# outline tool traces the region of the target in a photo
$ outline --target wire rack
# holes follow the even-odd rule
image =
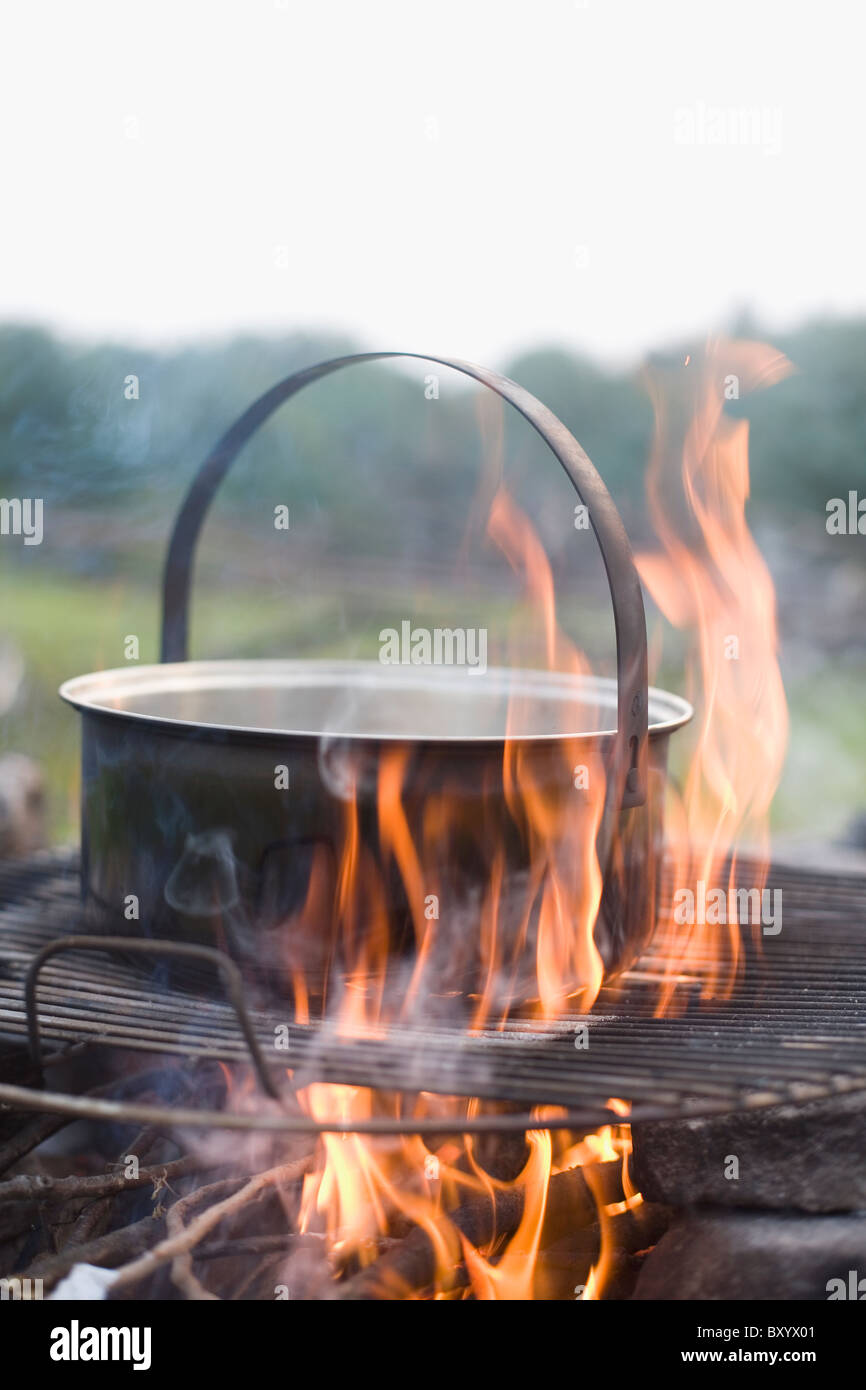
[[[474,1097],[522,1109],[523,1114],[482,1115],[466,1129],[525,1129],[532,1106],[563,1106],[570,1121],[592,1126],[611,1120],[610,1098],[627,1102],[632,1119],[707,1114],[821,1098],[866,1087],[866,875],[817,873],[771,865],[766,884],[783,891],[783,931],[755,942],[751,929],[743,929],[743,964],[733,996],[724,1003],[702,1002],[702,990],[712,965],[709,955],[693,957],[678,979],[679,1014],[655,1018],[659,983],[672,947],[669,878],[653,946],[636,968],[604,988],[590,1015],[570,1014],[549,1023],[516,1020],[502,1030],[468,1032],[451,1026],[392,1026],[380,1035],[346,1037],[327,1022],[299,1024],[277,1009],[249,1009],[241,992],[232,998],[154,983],[154,961],[132,963],[102,949],[66,950],[43,959],[36,978],[31,968],[38,953],[80,931],[77,857],[72,853],[51,853],[0,870],[0,1034],[63,1045],[76,1044],[236,1063],[252,1060],[262,1087],[273,1097],[319,1080],[402,1094]],[[184,1111],[178,1121],[236,1128],[441,1132],[442,1121],[410,1117],[359,1124],[313,1123],[263,1099],[251,1114]],[[114,1117],[110,1103],[0,1085],[0,1100],[19,1107]],[[131,1117],[147,1119],[147,1107],[124,1107]],[[28,1021],[27,970],[35,1004]],[[751,880],[747,864],[737,880],[744,886]],[[584,1047],[574,1045],[585,1027]]]

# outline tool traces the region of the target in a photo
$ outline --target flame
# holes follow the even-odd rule
[[[479,960],[466,1028],[502,1027],[514,1009],[552,1019],[569,1007],[589,1011],[602,983],[603,963],[592,935],[603,889],[596,845],[606,793],[602,755],[586,753],[575,736],[552,741],[553,756],[539,760],[526,738],[529,705],[514,695],[508,704],[500,796],[483,786],[479,804],[448,783],[427,788],[420,813],[412,792],[409,750],[399,745],[383,750],[377,762],[374,800],[379,856],[375,862],[361,829],[361,769],[343,768],[344,819],[335,864],[324,851],[315,852],[304,902],[287,924],[288,960],[298,1019],[310,1018],[314,992],[340,1031],[354,1037],[412,1017],[448,979],[459,945],[447,923],[452,852],[467,841],[486,851],[489,869],[474,924]],[[305,1177],[298,1218],[300,1231],[325,1235],[334,1266],[342,1272],[367,1268],[395,1220],[408,1221],[428,1234],[436,1269],[429,1292],[433,1297],[532,1298],[551,1176],[579,1163],[600,1163],[619,1150],[585,1140],[565,1158],[547,1130],[529,1132],[525,1161],[517,1176],[506,1182],[488,1172],[470,1138],[429,1148],[418,1137],[387,1140],[354,1134],[322,1135],[316,1165]],[[525,660],[528,633],[531,664],[581,677],[590,668],[558,626],[552,571],[529,520],[500,485],[490,490],[485,534],[504,555],[523,587],[523,606],[509,635],[510,652]],[[312,1117],[358,1121],[401,1112],[402,1100],[363,1088],[316,1083],[297,1092],[300,1107]],[[475,1245],[448,1214],[468,1198],[490,1200],[509,1191],[520,1195],[522,1214],[512,1234]],[[441,1114],[457,1134],[464,1115],[478,1113],[478,1102],[421,1096],[419,1112]],[[521,897],[508,877],[504,834],[520,838],[528,866]],[[395,945],[388,907],[397,895],[405,903],[407,928],[394,989]],[[388,1296],[416,1296],[390,1273],[381,1292]],[[580,762],[587,769],[588,787],[574,794],[574,767]],[[581,729],[589,715],[585,706],[574,710],[574,728]],[[322,922],[330,922],[329,947],[322,952]],[[461,1267],[465,1288],[455,1287],[454,1272]]]
[[[478,1300],[527,1300],[532,1299],[536,1264],[551,1172],[552,1144],[550,1133],[546,1131],[532,1131],[527,1134],[530,1155],[518,1181],[525,1191],[523,1213],[516,1231],[498,1262],[495,1266],[463,1236],[462,1242],[463,1253],[473,1292]]]
[[[601,987],[604,965],[593,935],[603,887],[597,845],[605,800],[606,774],[601,753],[582,745],[580,738],[563,736],[542,747],[529,738],[530,698],[514,692],[508,700],[500,784],[468,789],[446,779],[414,791],[410,748],[399,743],[379,751],[372,799],[369,768],[342,767],[343,820],[334,861],[321,845],[315,850],[304,904],[283,923],[284,971],[292,982],[297,1018],[309,1019],[315,1002],[344,1031],[379,1029],[399,1019],[411,1019],[432,997],[464,994],[471,977],[469,1027],[502,1026],[515,1009],[553,1019],[568,1005],[588,1011]],[[539,667],[579,678],[590,673],[587,663],[558,626],[553,577],[545,552],[528,519],[500,485],[491,495],[485,533],[504,555],[521,582],[525,601],[509,635],[509,654],[526,655],[526,632],[536,639],[533,655]],[[460,899],[461,863],[470,857],[487,866],[479,902]],[[521,844],[527,871],[518,883],[504,848],[506,839]],[[580,730],[593,715],[585,698],[574,699],[572,728]],[[377,834],[361,833],[361,819],[373,802]],[[405,930],[395,928],[394,902],[404,903]],[[472,931],[461,931],[454,916],[472,914]],[[575,767],[580,766],[586,785],[575,791]]]
[[[471,1139],[447,1141],[434,1152],[418,1136],[382,1141],[355,1135],[323,1135],[321,1162],[304,1180],[299,1226],[302,1231],[327,1234],[332,1264],[339,1275],[373,1265],[394,1222],[407,1221],[427,1234],[432,1258],[432,1271],[428,1288],[417,1290],[391,1268],[378,1277],[377,1296],[389,1298],[421,1297],[521,1301],[543,1296],[544,1280],[538,1269],[551,1181],[580,1167],[594,1201],[602,1240],[598,1258],[587,1273],[583,1298],[597,1297],[608,1279],[613,1255],[611,1220],[639,1210],[642,1199],[628,1181],[627,1168],[631,1145],[629,1125],[616,1123],[563,1148],[546,1128],[526,1133],[527,1157],[518,1175],[508,1182],[494,1177],[484,1169]],[[366,1119],[390,1105],[392,1114],[399,1108],[382,1095],[360,1088],[316,1084],[298,1094],[305,1108],[319,1117]],[[518,1196],[521,1212],[513,1232],[498,1233],[495,1221],[489,1238],[475,1243],[452,1215],[468,1199],[492,1204],[504,1193]],[[456,1126],[463,1117],[478,1113],[478,1102],[467,1104],[454,1098],[426,1097],[437,1114],[450,1115]],[[620,1201],[608,1201],[603,1171],[621,1164],[625,1197]],[[557,1117],[551,1107],[538,1110],[539,1120]]]
[[[506,743],[503,768],[505,799],[517,824],[523,822],[530,849],[533,897],[540,888],[536,957],[539,1012],[546,1018],[561,1013],[565,996],[579,1001],[580,1010],[587,1011],[595,1000],[603,978],[603,965],[593,934],[602,891],[602,875],[597,854],[597,838],[604,805],[605,775],[599,758],[592,759],[588,782],[595,793],[575,801],[564,817],[560,803],[550,798],[528,745],[518,740],[525,727],[525,710],[519,699],[511,699],[508,712],[508,733],[514,741]],[[540,635],[546,669],[567,671],[575,678],[590,674],[587,663],[557,625],[553,576],[544,549],[529,522],[502,487],[493,495],[487,531],[524,582],[533,632]],[[560,740],[563,781],[567,783],[576,764],[588,757],[576,740]],[[582,712],[575,710],[576,723]]]
[[[379,751],[373,771],[362,763],[342,768],[343,814],[335,855],[317,847],[303,904],[284,925],[285,959],[299,1022],[319,1012],[347,1038],[374,1035],[460,1000],[465,1030],[503,1029],[516,1014],[550,1020],[593,1009],[605,968],[595,936],[606,866],[598,858],[607,782],[602,755],[568,732],[544,745],[529,738],[529,702],[514,693],[509,701],[500,782],[489,771],[470,795],[453,775],[420,785],[410,749],[398,744]],[[743,390],[769,384],[789,370],[785,359],[755,344],[719,343],[647,378],[657,417],[646,498],[661,548],[638,559],[642,576],[664,616],[686,635],[687,692],[699,709],[694,750],[680,798],[672,797],[666,825],[676,884],[736,882],[737,851],[744,842],[766,846],[768,809],[783,757],[788,722],[776,655],[775,602],[771,580],[746,523],[748,425],[725,414],[726,383],[734,378]],[[581,1170],[591,1219],[578,1297],[589,1302],[607,1296],[617,1277],[617,1230],[646,1216],[630,1175],[630,1105],[617,1097],[608,1101],[611,1121],[590,1135],[540,1128],[528,1131],[508,1176],[461,1127],[485,1109],[481,1101],[422,1094],[411,1099],[361,1087],[315,1083],[296,1092],[299,1106],[313,1118],[359,1123],[379,1117],[434,1117],[447,1140],[324,1133],[301,1193],[297,1227],[325,1238],[335,1287],[367,1270],[378,1279],[378,1296],[525,1300],[548,1296],[552,1276],[541,1258],[562,1180]],[[521,582],[523,600],[509,633],[510,664],[586,676],[590,667],[558,626],[553,576],[541,541],[494,471],[484,478],[485,533]],[[706,995],[731,990],[738,966],[739,931],[698,922],[677,933],[661,973],[658,1012],[678,1007],[677,982],[691,978],[688,961],[701,963]],[[423,1231],[430,1249],[423,1289],[382,1256],[393,1231]],[[478,896],[462,901],[455,864],[468,846],[485,868]],[[508,847],[515,840],[525,849],[526,872],[516,883]],[[531,1120],[553,1124],[562,1112],[540,1106]],[[587,729],[586,703],[573,710],[575,730]],[[576,765],[587,774],[581,795],[571,795]],[[466,1219],[481,1204],[489,1220]]]
[[[387,1228],[376,1167],[366,1142],[358,1135],[324,1134],[321,1140],[323,1161],[317,1173],[306,1175],[302,1196],[299,1227],[305,1233],[324,1226],[331,1248],[339,1253],[345,1249],[369,1254],[372,1241]],[[303,1106],[313,1118],[368,1119],[372,1113],[372,1096],[363,1089],[329,1084],[310,1085],[300,1098]]]
[[[748,421],[724,413],[727,397],[778,382],[792,370],[789,361],[770,348],[753,342],[711,341],[684,377],[657,367],[646,375],[655,413],[655,437],[646,480],[647,504],[662,551],[637,557],[641,576],[665,618],[686,634],[687,694],[697,709],[696,744],[686,776],[681,804],[669,808],[666,839],[675,861],[675,885],[697,892],[697,884],[736,886],[737,850],[746,845],[768,860],[768,811],[781,771],[787,740],[787,708],[778,664],[775,595],[770,574],[749,530],[745,514],[749,490]],[[728,996],[738,976],[740,937],[738,923],[684,922],[668,954],[668,982],[660,998],[659,1013],[672,1006],[676,976],[689,959],[705,966],[704,996]]]

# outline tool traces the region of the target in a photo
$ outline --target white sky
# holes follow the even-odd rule
[[[79,334],[167,340],[248,328],[278,331],[317,326],[347,330],[369,345],[448,352],[496,364],[511,348],[561,341],[609,357],[628,357],[688,330],[710,330],[745,303],[777,326],[817,311],[864,308],[863,69],[866,6],[845,0],[414,0],[6,0],[0,40],[0,121],[4,197],[0,318],[35,318]],[[764,113],[764,143],[734,143],[726,123],[740,107]],[[696,144],[674,137],[692,119]],[[720,128],[728,143],[707,144]]]

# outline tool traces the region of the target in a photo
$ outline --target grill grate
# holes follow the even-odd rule
[[[318,1080],[374,1087],[386,1091],[466,1096],[530,1106],[544,1103],[563,1106],[595,1125],[610,1120],[609,1098],[628,1101],[633,1119],[709,1113],[815,1099],[866,1086],[866,875],[820,875],[773,865],[766,882],[783,891],[784,929],[755,948],[748,928],[743,935],[745,970],[728,1003],[700,1003],[701,989],[712,963],[708,956],[691,963],[680,984],[687,1005],[678,1017],[653,1018],[660,974],[671,945],[669,891],[652,949],[637,968],[603,990],[591,1015],[572,1014],[545,1025],[536,1020],[510,1023],[507,1030],[466,1035],[452,1027],[390,1027],[385,1036],[341,1039],[327,1022],[300,1026],[274,1011],[249,1010],[253,1028],[278,1077],[291,1070],[294,1087]],[[62,1043],[85,1041],[106,1047],[233,1062],[250,1060],[242,1030],[229,1003],[177,988],[154,988],[151,962],[139,967],[102,953],[71,952],[49,958],[39,975],[38,1014],[41,1038]],[[24,977],[34,954],[49,942],[79,929],[77,862],[73,855],[53,853],[0,871],[0,1035],[27,1034]],[[288,1025],[288,1049],[277,1053],[273,1047],[276,1026]],[[588,1025],[588,1048],[574,1048],[576,1025]],[[749,867],[741,865],[739,883],[749,883]]]

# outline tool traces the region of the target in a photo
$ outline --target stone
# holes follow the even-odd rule
[[[804,1104],[777,1106],[698,1119],[634,1123],[632,1171],[636,1185],[646,1199],[679,1207],[700,1203],[768,1209],[797,1209],[809,1212],[855,1211],[866,1206],[866,1093],[866,1089]]]
[[[8,753],[0,757],[0,858],[14,858],[27,856],[46,846],[46,801],[44,779],[39,765],[30,758],[18,753]]]
[[[645,1260],[632,1298],[639,1300],[768,1300],[821,1301],[853,1297],[866,1301],[866,1213],[843,1215],[810,1215],[800,1212],[757,1212],[698,1208],[680,1214]]]

